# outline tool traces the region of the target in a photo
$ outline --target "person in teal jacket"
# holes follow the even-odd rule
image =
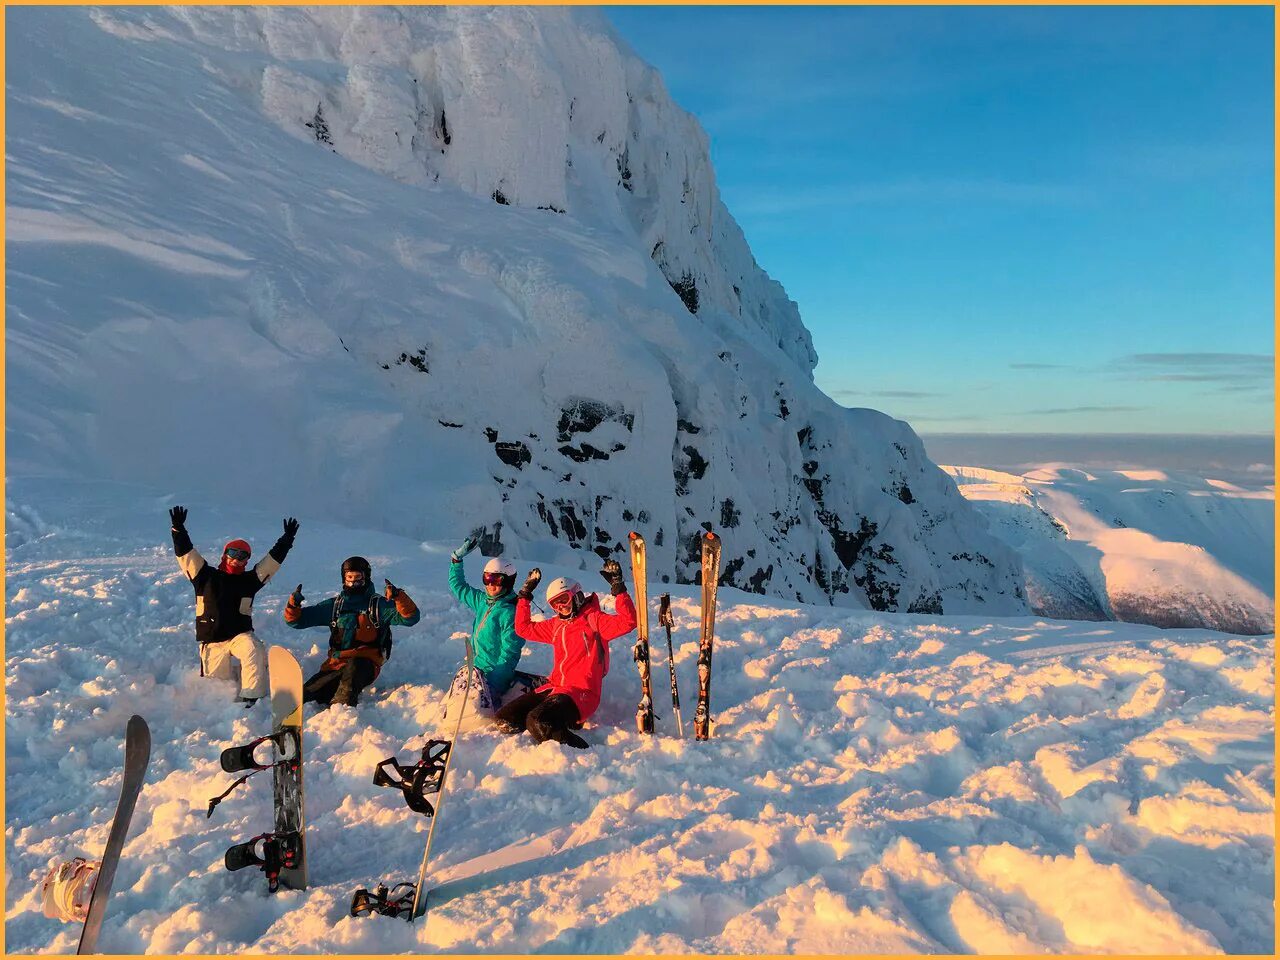
[[[412,626],[420,621],[419,609],[405,591],[384,579],[385,595],[376,594],[373,587],[371,566],[365,558],[353,555],[342,563],[343,589],[337,596],[309,606],[303,606],[302,584],[290,595],[284,610],[284,622],[296,629],[325,626],[330,630],[328,654],[317,673],[304,683],[304,702],[318,702],[325,708],[334,703],[356,706],[362,690],[374,681],[391,653],[393,625]]]
[[[491,716],[517,678],[517,668],[523,645],[514,628],[516,600],[514,590],[516,567],[502,558],[490,558],[482,574],[483,590],[470,586],[465,577],[462,559],[478,545],[475,537],[468,537],[451,555],[449,586],[454,597],[474,613],[471,641],[473,654],[472,701],[478,713]],[[466,680],[461,669],[454,680],[450,701],[465,688]]]

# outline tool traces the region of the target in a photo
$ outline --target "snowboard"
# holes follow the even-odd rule
[[[302,764],[303,678],[299,662],[287,648],[275,644],[268,651],[269,684],[273,724],[273,737],[284,759],[273,766],[274,833],[284,846],[292,848],[292,857],[287,850],[279,872],[279,883],[291,889],[305,890],[307,886],[307,868],[305,842],[304,792]]]
[[[637,640],[633,650],[633,656],[639,671],[641,683],[641,698],[636,715],[638,733],[653,735],[654,731],[654,713],[652,699],[647,594],[646,547],[643,537],[634,531],[629,534],[631,564],[634,583],[634,599],[637,616]]]
[[[150,757],[151,739],[148,726],[142,717],[135,715],[128,720],[126,728],[124,766],[120,794],[77,950],[77,954],[91,954],[95,952],[114,878],[125,842],[134,809],[143,784]]]
[[[713,532],[706,532],[701,539],[701,624],[697,665],[699,687],[694,719],[695,739],[700,741],[710,739],[710,692],[717,591],[720,562],[721,541]]]

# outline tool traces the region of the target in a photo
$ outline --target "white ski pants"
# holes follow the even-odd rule
[[[268,679],[266,647],[252,632],[244,632],[229,640],[204,644],[200,648],[201,661],[204,675],[211,678],[239,681],[241,689],[239,696],[248,699],[265,697],[268,692]],[[239,661],[238,678],[236,666],[232,659]]]

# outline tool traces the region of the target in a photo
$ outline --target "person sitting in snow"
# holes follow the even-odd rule
[[[478,539],[471,535],[450,555],[449,588],[454,597],[474,613],[471,637],[473,664],[469,702],[477,714],[490,717],[518,676],[517,666],[524,645],[515,632],[516,597],[514,591],[516,568],[510,561],[494,557],[487,562],[482,573],[483,590],[470,586],[465,577],[463,558],[477,547]],[[455,676],[448,700],[450,707],[464,695],[468,681],[465,666]]]
[[[406,592],[384,579],[384,596],[377,595],[373,589],[371,565],[364,557],[352,556],[341,564],[343,587],[339,595],[310,606],[303,606],[302,583],[289,597],[284,612],[284,621],[296,630],[325,625],[330,628],[328,653],[318,672],[304,683],[304,702],[318,702],[325,709],[333,703],[355,706],[363,689],[373,682],[390,655],[392,643],[391,625],[413,626],[419,622],[420,612]]]
[[[500,729],[513,734],[526,729],[538,744],[550,739],[583,750],[590,745],[571,728],[580,728],[599,706],[603,681],[609,669],[609,642],[630,633],[636,626],[636,611],[625,585],[619,562],[607,559],[601,572],[616,600],[616,614],[604,614],[596,595],[585,596],[579,583],[569,578],[557,578],[547,587],[546,598],[556,618],[532,622],[529,603],[542,575],[538,568],[532,569],[517,596],[515,627],[517,635],[527,640],[553,645],[553,667],[548,682],[535,691],[512,700],[495,714]]]
[[[268,682],[266,649],[253,632],[252,615],[253,598],[281,566],[293,544],[299,525],[297,520],[289,517],[283,521],[284,532],[271,549],[250,571],[245,568],[251,555],[251,545],[241,538],[226,542],[218,568],[211,567],[194,547],[185,525],[187,509],[175,505],[170,512],[173,546],[180,567],[192,583],[196,596],[196,637],[200,645],[201,676],[236,680],[234,659],[239,662],[239,698],[248,707],[267,694]]]

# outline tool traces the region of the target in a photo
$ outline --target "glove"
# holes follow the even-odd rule
[[[473,551],[478,544],[478,538],[473,535],[469,535],[458,548],[451,553],[451,561],[455,563],[461,562],[466,555]]]
[[[517,596],[526,600],[532,600],[533,593],[541,579],[541,572],[539,568],[535,567],[530,570],[522,587]]]
[[[392,582],[384,578],[385,589],[384,594],[385,598],[389,600],[394,598],[396,594],[400,592],[399,588],[395,586]]]
[[[600,573],[609,585],[612,594],[616,596],[626,591],[620,564],[615,559],[608,559],[604,563]]]
[[[290,594],[288,601],[289,605],[296,607],[301,607],[305,598],[302,593],[302,585],[300,582],[294,592]]]
[[[174,506],[170,511],[171,525],[174,530],[179,531],[185,529],[185,522],[187,515],[187,509],[181,506]]]
[[[284,536],[291,542],[293,541],[299,528],[299,522],[295,519],[291,517],[281,521],[283,522]]]

